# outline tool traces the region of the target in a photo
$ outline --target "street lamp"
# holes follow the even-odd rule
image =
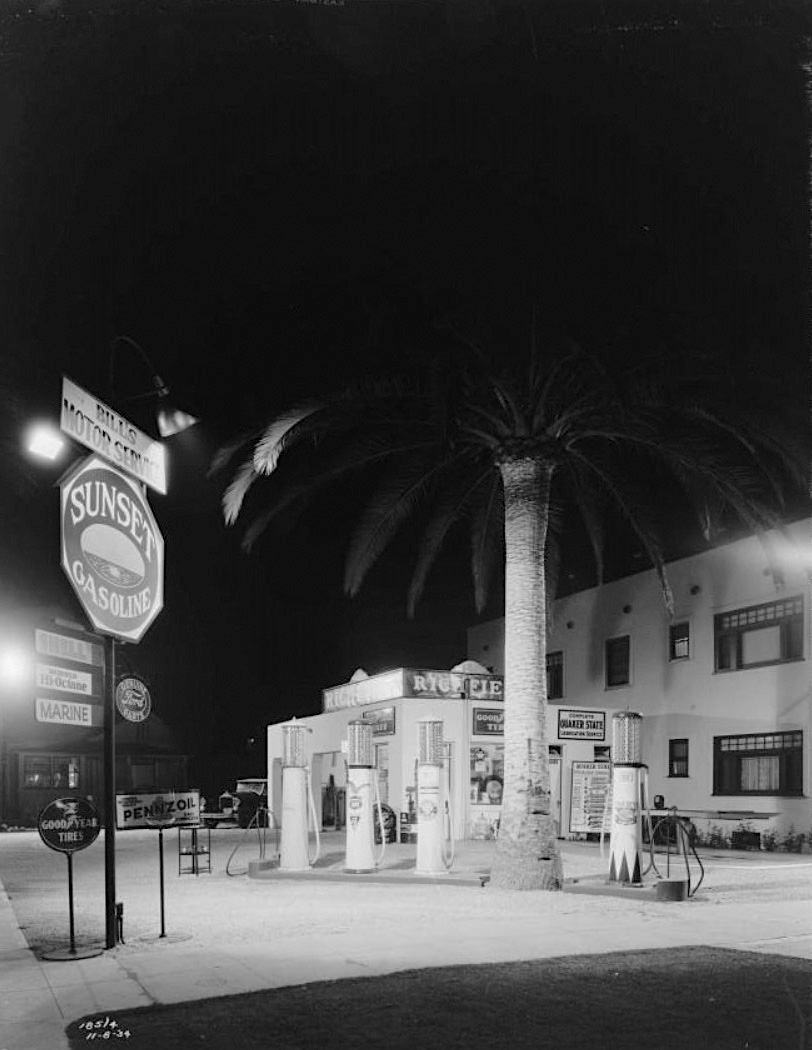
[[[140,345],[128,336],[119,334],[112,341],[110,348],[110,364],[109,387],[112,394],[115,388],[114,382],[116,350],[119,343],[123,343],[136,351],[151,374],[152,389],[142,393],[125,397],[123,401],[135,401],[153,397],[158,399],[156,410],[156,421],[160,436],[164,438],[172,436],[189,428],[197,423],[199,419],[172,403],[168,386],[157,372],[148,355]]]
[[[0,823],[5,819],[8,796],[8,744],[4,723],[4,699],[27,681],[31,673],[31,654],[21,647],[8,646],[0,650]]]
[[[57,460],[66,442],[52,424],[44,423],[36,423],[29,428],[26,434],[25,443],[28,451],[34,455],[52,461]]]

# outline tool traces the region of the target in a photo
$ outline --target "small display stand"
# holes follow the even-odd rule
[[[207,825],[205,828],[193,827],[178,827],[178,874],[192,874],[197,875],[203,872],[211,873],[211,828]]]

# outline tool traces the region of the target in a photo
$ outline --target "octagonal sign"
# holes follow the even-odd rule
[[[93,626],[99,631],[130,642],[138,642],[163,607],[164,541],[140,485],[93,454],[61,483],[61,565]]]

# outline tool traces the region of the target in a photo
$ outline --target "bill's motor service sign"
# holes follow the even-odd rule
[[[93,454],[61,483],[62,567],[96,630],[133,642],[138,642],[163,607],[163,579],[164,541],[140,485]]]

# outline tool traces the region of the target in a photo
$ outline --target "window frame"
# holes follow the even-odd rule
[[[714,673],[727,673],[749,670],[804,660],[804,627],[806,610],[803,593],[786,598],[742,607],[714,614]],[[779,629],[780,653],[778,657],[744,663],[743,640],[745,636],[774,626]],[[798,607],[796,611],[785,611],[792,603]],[[723,666],[723,646],[729,665]],[[746,620],[742,623],[729,623],[735,619]]]
[[[690,774],[689,755],[689,738],[679,737],[681,738],[669,738],[668,743],[668,778],[688,778]],[[677,753],[677,745],[684,745],[684,756]],[[684,762],[684,771],[677,771],[678,765]]]
[[[20,789],[28,791],[64,789],[73,790],[80,789],[82,777],[81,770],[81,764],[77,755],[48,752],[23,753],[19,771],[19,781]],[[47,777],[46,782],[38,784],[28,783],[30,765],[40,763],[43,775]],[[66,768],[65,782],[56,782],[57,776],[62,776]],[[44,771],[47,764],[47,775]]]
[[[730,734],[713,737],[713,796],[803,797],[803,778],[804,730],[778,730],[771,732]],[[777,757],[779,761],[778,769],[779,783],[777,789],[748,789],[730,786],[731,776],[740,785],[742,777],[742,761],[749,758]],[[752,747],[723,747],[723,742],[753,743]],[[779,746],[773,740],[778,737],[783,738]],[[774,746],[767,746],[772,737]],[[763,741],[764,746],[757,746],[759,741]]]
[[[669,624],[668,641],[668,657],[669,663],[680,662],[686,660],[690,660],[692,655],[691,648],[691,624],[689,618],[680,618]],[[685,639],[687,651],[684,655],[677,655],[675,651],[675,642],[681,640],[675,636],[675,631],[682,626],[686,629]]]
[[[564,699],[564,653],[563,649],[559,649],[546,652],[545,665],[547,696],[548,701]],[[560,691],[556,694],[551,687],[553,672],[559,680],[560,678]],[[551,669],[551,657],[558,657],[556,664]]]
[[[632,685],[632,642],[631,635],[627,633],[610,637],[604,640],[604,689],[609,690],[624,688]],[[610,667],[609,647],[616,642],[626,642],[626,680],[610,683],[609,679]]]

